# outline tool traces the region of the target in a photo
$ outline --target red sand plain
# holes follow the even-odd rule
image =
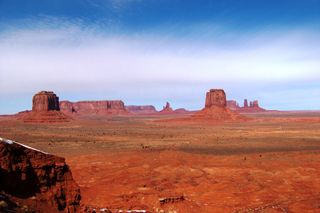
[[[245,121],[222,123],[181,123],[163,122],[165,118],[175,119],[183,117],[179,115],[153,116],[97,117],[74,120],[68,123],[52,124],[28,124],[5,118],[0,119],[0,135],[51,153],[65,157],[72,170],[74,178],[81,188],[83,206],[106,207],[113,211],[135,209],[147,210],[151,212],[289,212],[320,212],[320,112],[273,112],[265,113],[246,114],[252,119]],[[161,205],[159,198],[177,198],[181,197],[185,198]]]

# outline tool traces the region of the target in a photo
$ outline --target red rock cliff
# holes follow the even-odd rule
[[[259,104],[258,100],[250,101],[248,106],[248,100],[246,99],[244,99],[244,103],[243,107],[240,107],[236,101],[232,100],[228,100],[227,103],[227,107],[232,110],[235,111],[243,113],[247,113],[262,112],[266,111],[266,110],[260,107]]]
[[[149,114],[156,113],[157,111],[155,107],[151,105],[145,105],[141,106],[135,105],[129,105],[125,106],[126,110],[134,114]]]
[[[60,110],[59,105],[59,97],[51,91],[41,91],[33,96],[33,101],[32,99],[33,104],[32,107],[32,111],[46,111],[55,110],[59,111]]]
[[[129,113],[125,108],[123,101],[119,100],[114,100],[112,101],[81,101],[77,102],[61,101],[60,104],[61,111],[65,112],[66,113],[74,113],[80,115],[86,115],[95,114],[106,115],[110,114],[114,115],[119,114],[127,114]]]
[[[30,123],[46,123],[61,122],[65,122],[70,121],[70,117],[67,116],[61,112],[60,113],[59,101],[59,97],[51,91],[41,91],[33,96],[32,103],[32,111],[28,111],[22,112],[17,115],[17,117],[25,122]]]
[[[226,99],[226,95],[224,91],[225,90],[219,89],[212,89],[206,93],[206,97],[205,106],[206,108],[210,108],[212,106],[222,107],[225,108],[227,104]]]
[[[211,89],[206,93],[205,108],[204,108],[190,117],[196,121],[203,121],[203,120],[211,122],[219,122],[237,120],[243,119],[245,118],[241,116],[235,112],[232,111],[227,108],[226,95],[223,89]]]
[[[28,207],[28,212],[76,212],[79,208],[81,196],[79,187],[73,179],[72,174],[64,158],[59,157],[49,154],[40,151],[12,141],[0,138],[0,200],[6,198],[7,207],[1,207],[3,208],[7,208],[8,212],[25,212],[21,209]]]
[[[228,100],[227,103],[227,107],[232,110],[236,110],[239,109],[239,103],[238,105],[237,101],[233,100]]]
[[[169,102],[166,102],[166,104],[163,108],[159,113],[165,114],[169,113],[173,113],[174,111],[171,107]]]

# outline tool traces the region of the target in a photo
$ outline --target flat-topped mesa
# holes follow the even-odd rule
[[[128,105],[124,107],[127,108],[125,109],[132,113],[135,114],[150,114],[157,113],[157,112],[156,108],[152,105]]]
[[[50,91],[41,91],[33,96],[33,98],[32,103],[33,103],[32,107],[32,111],[38,112],[45,111],[49,111],[54,110],[58,111],[60,110],[59,105],[59,98],[54,92]]]
[[[232,110],[234,110],[234,111],[239,109],[240,108],[238,102],[234,100],[227,100],[227,107]]]
[[[220,107],[226,108],[225,107],[227,106],[226,95],[224,91],[225,90],[219,89],[210,89],[210,91],[206,93],[206,95],[205,108],[209,108],[213,106]]]
[[[59,104],[60,110],[65,113],[76,113],[76,111],[74,107],[72,102],[68,101],[61,101]]]
[[[0,138],[0,198],[8,197],[7,207],[1,206],[0,210],[9,210],[7,212],[26,212],[22,210],[23,206],[29,206],[27,212],[67,212],[74,213],[80,210],[80,201],[81,197],[79,187],[73,178],[69,167],[65,162],[64,158],[49,154],[22,144],[6,139]]]
[[[17,114],[17,118],[24,121],[24,122],[31,123],[48,123],[63,122],[67,122],[71,120],[72,119],[64,114],[65,113],[60,112],[59,99],[59,98],[54,92],[50,91],[41,91],[33,96],[32,103],[32,111],[28,111],[22,112]]]
[[[171,107],[169,102],[166,102],[166,104],[160,112],[161,113],[173,113],[174,111]]]
[[[73,113],[73,114],[84,115],[92,115],[96,114],[101,115],[106,115],[110,114],[114,115],[129,114],[129,113],[126,109],[123,101],[119,100],[107,100],[103,101],[81,101],[77,102],[63,101],[60,102],[60,110],[68,114]]]
[[[226,95],[223,89],[210,89],[206,94],[205,106],[206,107],[201,110],[190,117],[195,121],[199,121],[218,122],[231,121],[240,120],[244,120],[245,118],[237,113],[228,109],[227,106]]]

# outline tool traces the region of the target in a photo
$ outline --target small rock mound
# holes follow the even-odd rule
[[[64,158],[59,157],[43,152],[13,141],[0,138],[0,200],[3,204],[0,210],[10,212],[49,212],[59,212],[63,211],[68,212],[75,212],[79,209],[81,196],[79,187],[73,179],[72,174]]]
[[[174,112],[174,113],[179,114],[185,114],[192,113],[190,111],[185,109],[186,108],[177,108],[179,109],[175,109]]]

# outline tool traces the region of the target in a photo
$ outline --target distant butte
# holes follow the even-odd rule
[[[130,114],[125,107],[124,102],[120,100],[104,100],[102,101],[81,101],[77,102],[63,101],[60,102],[60,107],[61,111],[69,115],[125,115]]]
[[[225,94],[224,90],[220,89],[210,89],[206,94],[205,106],[206,107],[201,110],[190,117],[196,120],[204,120],[221,122],[222,121],[231,121],[240,119],[244,119],[244,117],[239,115],[239,114],[228,109],[227,106],[226,94]]]
[[[170,114],[174,113],[174,111],[171,107],[169,102],[166,102],[166,104],[163,108],[159,113],[164,114]]]
[[[32,103],[32,111],[23,111],[25,112],[18,113],[17,117],[25,122],[38,123],[64,122],[70,121],[70,117],[66,116],[64,113],[60,112],[59,102],[59,98],[54,92],[50,91],[41,91],[33,96]]]
[[[125,106],[126,110],[134,114],[153,114],[158,112],[154,106],[152,105],[129,105]]]
[[[259,112],[263,112],[268,111],[265,109],[260,107],[259,104],[258,100],[250,101],[248,105],[248,99],[244,99],[243,107],[240,107],[236,100],[228,100],[227,103],[227,107],[231,110],[236,111],[242,113],[250,113]]]

